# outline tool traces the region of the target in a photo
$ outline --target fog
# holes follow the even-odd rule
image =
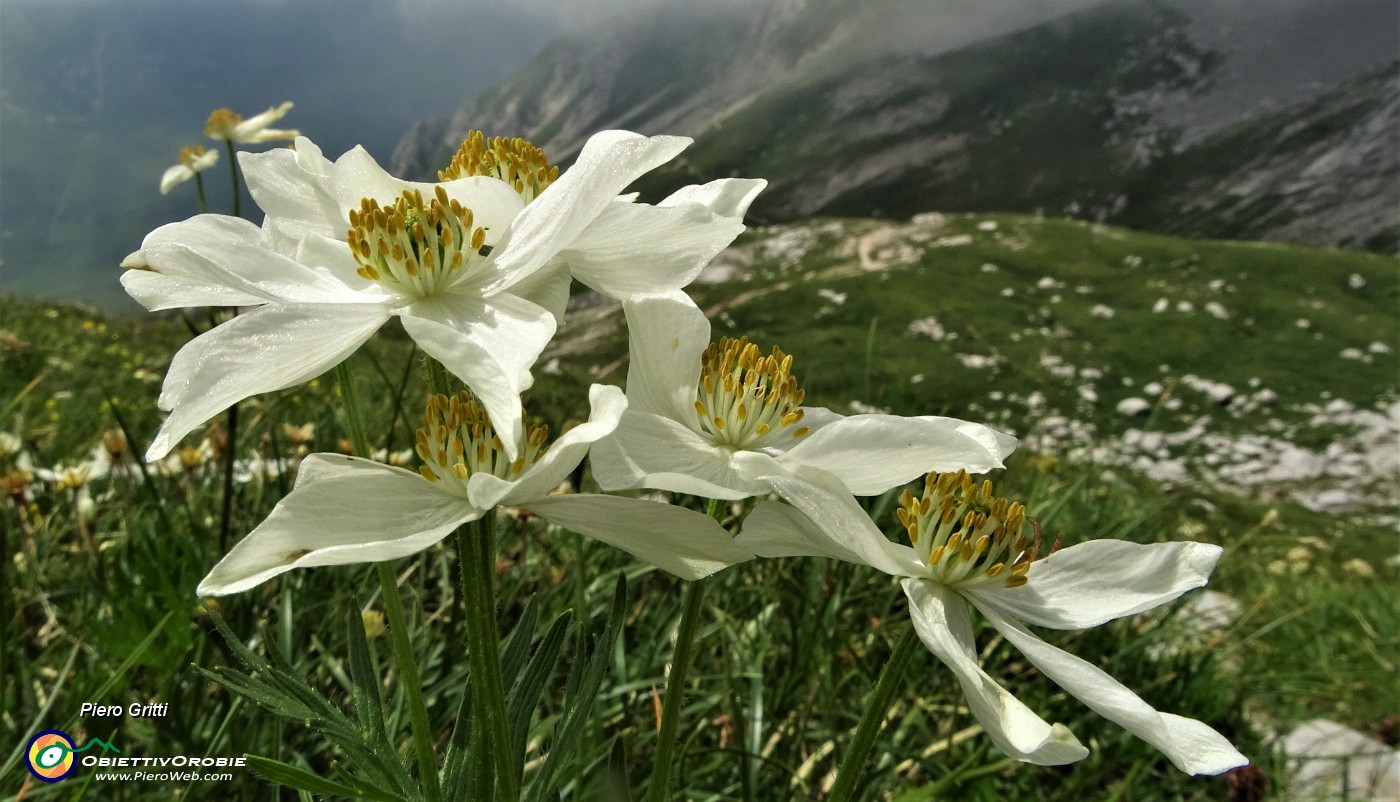
[[[360,143],[385,164],[398,140],[416,119],[450,114],[463,101],[522,67],[554,37],[567,32],[586,37],[591,29],[628,24],[662,5],[708,13],[777,13],[804,5],[803,0],[602,0],[586,4],[531,0],[82,0],[0,0],[0,291],[83,300],[135,311],[117,286],[117,264],[153,227],[194,213],[193,188],[183,185],[164,198],[156,192],[157,179],[184,145],[203,143],[202,126],[212,108],[226,107],[248,116],[288,99],[297,104],[280,126],[300,129],[332,156]],[[1028,25],[1087,4],[1094,0],[1000,0],[990,9],[978,0],[884,0],[850,51],[957,46],[993,31]],[[206,175],[212,211],[229,210],[226,163]],[[805,0],[814,14],[842,0]]]

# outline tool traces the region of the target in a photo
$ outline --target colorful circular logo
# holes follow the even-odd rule
[[[68,776],[75,768],[74,748],[71,738],[64,732],[56,730],[48,730],[37,733],[30,741],[27,750],[27,762],[30,772],[39,779],[46,782],[56,782]]]

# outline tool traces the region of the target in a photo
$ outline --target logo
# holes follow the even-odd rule
[[[74,755],[93,746],[99,746],[105,751],[121,752],[115,746],[98,738],[91,738],[82,748],[74,748],[72,739],[66,733],[56,730],[47,730],[37,733],[29,742],[26,755],[29,770],[37,778],[45,782],[56,782],[65,778],[72,772],[76,764]]]

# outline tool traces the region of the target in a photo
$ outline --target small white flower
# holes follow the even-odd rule
[[[552,336],[566,306],[571,275],[614,297],[677,289],[696,277],[705,263],[743,231],[742,214],[765,182],[732,178],[684,188],[655,206],[616,199],[619,192],[639,176],[676,156],[691,140],[611,131],[590,138],[571,169],[559,176],[537,150],[522,141],[468,139],[440,184],[413,183],[391,177],[360,147],[331,163],[309,139],[298,138],[296,148],[239,156],[249,189],[267,216],[261,228],[238,218],[207,214],[159,228],[122,264],[133,267],[121,276],[125,290],[150,310],[195,306],[257,306],[193,340],[173,358],[158,404],[170,413],[147,452],[147,460],[160,459],[188,432],[240,399],[304,383],[344,360],[394,316],[418,345],[471,388],[505,429],[507,450],[513,450],[520,419],[519,394],[534,381],[529,369]]]
[[[282,130],[268,128],[271,124],[281,119],[293,107],[293,103],[288,101],[245,120],[242,116],[226,108],[215,109],[210,115],[206,123],[205,135],[213,139],[240,144],[260,143],[280,139],[294,139],[301,134],[296,130]]]
[[[613,430],[627,403],[618,387],[595,385],[590,390],[591,418],[546,446],[544,429],[519,430],[514,459],[507,455],[486,411],[465,393],[451,399],[434,395],[417,438],[417,451],[425,464],[416,472],[370,460],[335,454],[312,454],[303,460],[293,491],[205,577],[196,591],[200,596],[225,595],[245,590],[293,568],[384,561],[406,556],[433,545],[463,523],[478,519],[496,506],[523,507],[557,525],[624,549],[642,560],[687,579],[697,579],[750,557],[717,522],[703,514],[663,503],[615,496],[552,493],[580,463],[591,444]]]
[[[624,301],[631,346],[627,390],[630,405],[615,433],[594,446],[591,457],[595,480],[606,490],[652,488],[730,500],[771,492],[750,467],[737,461],[741,455],[758,455],[785,465],[812,465],[834,472],[855,495],[875,495],[930,470],[990,470],[1015,448],[1015,439],[979,424],[943,417],[902,417],[884,414],[842,416],[827,409],[802,406],[805,396],[792,372],[793,358],[776,348],[767,355],[745,339],[710,342],[711,328],[704,314],[682,293]]]
[[[1096,666],[1042,641],[1025,624],[1056,629],[1083,629],[1158,607],[1205,583],[1222,552],[1218,546],[1188,542],[1143,545],[1117,540],[1090,541],[1041,557],[1039,538],[1021,535],[1026,508],[991,495],[991,482],[976,483],[964,473],[927,476],[921,497],[905,491],[898,514],[914,547],[889,542],[835,478],[803,467],[793,474],[765,476],[777,493],[793,506],[764,501],[751,513],[735,543],[761,556],[824,556],[867,565],[901,579],[916,632],[924,645],[954,672],[976,719],[1000,750],[1019,760],[1044,766],[1082,760],[1089,752],[1064,725],[1046,723],[979,667],[969,608],[976,607],[996,630],[1045,675],[1071,695],[1162,751],[1179,769],[1192,774],[1217,774],[1248,762],[1223,736],[1201,722],[1156,710]]]
[[[160,194],[168,194],[174,187],[191,179],[197,174],[217,164],[220,155],[214,150],[207,150],[202,146],[192,146],[181,149],[176,164],[165,171],[160,180]]]

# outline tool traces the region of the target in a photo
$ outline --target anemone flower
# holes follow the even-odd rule
[[[537,151],[496,150],[459,160],[459,176],[434,185],[404,181],[388,176],[361,147],[330,163],[309,139],[298,139],[295,149],[239,156],[249,189],[267,215],[262,228],[230,216],[202,215],[154,230],[124,263],[123,286],[149,310],[194,306],[257,306],[188,343],[173,359],[158,404],[170,413],[147,452],[148,461],[165,456],[184,435],[240,399],[306,382],[344,360],[393,316],[419,345],[474,391],[495,420],[502,421],[508,455],[514,458],[520,418],[519,394],[533,382],[529,369],[553,334],[567,299],[570,274],[619,297],[680,287],[744,228],[738,217],[764,182],[730,179],[681,191],[657,206],[624,202],[616,197],[629,182],[674,157],[691,140],[611,131],[592,136],[571,168],[559,176]]]
[[[233,549],[198,586],[199,595],[223,595],[243,591],[292,568],[393,560],[430,547],[463,523],[476,520],[498,505],[525,508],[550,522],[624,549],[642,560],[686,579],[696,579],[753,556],[735,545],[729,534],[708,516],[668,504],[614,496],[550,493],[573,472],[593,442],[613,430],[627,403],[620,389],[595,384],[590,390],[591,418],[548,445],[545,429],[521,430],[514,459],[508,456],[487,412],[467,393],[431,398],[415,443],[423,465],[415,472],[373,461],[336,454],[313,454],[303,460],[293,491],[274,507],[267,519]]]
[[[259,143],[282,139],[294,139],[300,135],[299,131],[288,129],[284,130],[268,128],[271,124],[281,119],[293,106],[293,102],[288,101],[245,120],[242,116],[226,108],[217,109],[211,112],[206,123],[205,135],[213,139],[238,144]]]
[[[159,189],[162,195],[167,194],[175,187],[195,177],[195,175],[217,164],[219,157],[218,151],[207,150],[202,146],[189,146],[181,149],[176,164],[165,171],[161,177]]]
[[[905,417],[883,414],[843,416],[823,408],[803,406],[805,395],[793,374],[793,358],[776,347],[767,355],[745,338],[710,343],[711,327],[704,314],[682,293],[629,299],[624,304],[630,339],[630,363],[626,387],[630,404],[615,433],[597,444],[590,456],[594,477],[606,491],[646,487],[730,500],[772,492],[743,455],[769,455],[786,467],[805,465],[829,470],[855,495],[875,495],[932,470],[991,470],[1015,448],[1016,439],[979,424],[945,417]]]
[[[1099,668],[1039,639],[1026,624],[1056,629],[1083,629],[1163,605],[1205,584],[1222,552],[1218,546],[1189,542],[1144,545],[1118,540],[1093,540],[1040,556],[1040,536],[1024,537],[1025,507],[993,496],[990,482],[976,483],[965,473],[927,475],[921,497],[905,491],[898,516],[913,546],[888,541],[835,478],[815,470],[779,471],[770,459],[768,481],[788,504],[763,502],[749,515],[735,544],[760,556],[820,555],[863,564],[901,579],[916,633],[925,646],[953,671],[979,724],[1001,750],[1019,760],[1046,766],[1082,760],[1089,752],[1064,725],[1046,723],[979,667],[969,610],[976,607],[994,628],[1045,675],[1087,706],[1161,750],[1182,772],[1214,775],[1249,762],[1222,735],[1199,721],[1156,710]]]

